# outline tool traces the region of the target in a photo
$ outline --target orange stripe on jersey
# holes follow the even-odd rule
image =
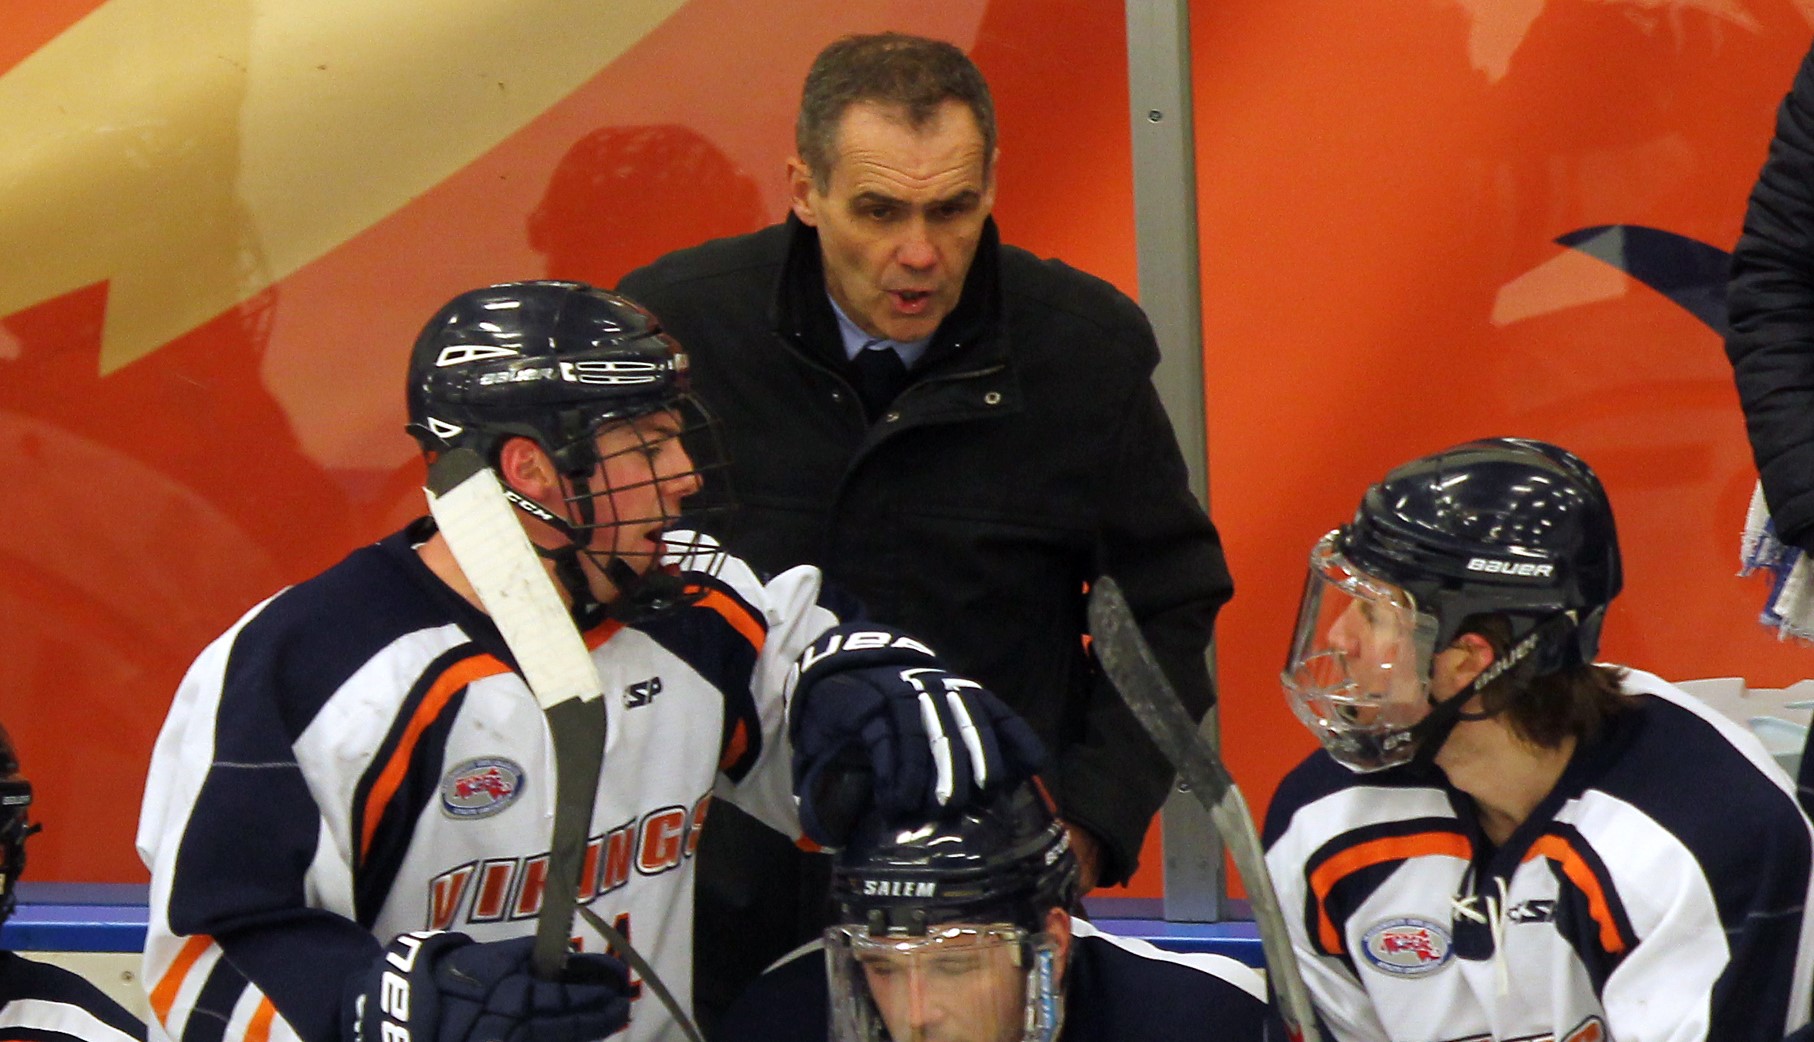
[[[268,1042],[272,1023],[276,1012],[274,1005],[268,997],[262,997],[249,1021],[245,1036],[245,1042]]]
[[[765,627],[745,606],[719,591],[707,588],[698,604],[719,614],[758,651],[763,647],[766,635]],[[689,591],[698,590],[702,587],[694,586]]]
[[[396,748],[378,776],[367,799],[360,837],[359,860],[363,864],[385,808],[401,785],[422,732],[435,720],[453,695],[477,680],[510,671],[508,666],[494,656],[481,654],[456,662],[438,677],[411,717]]]
[[[718,766],[720,771],[727,771],[741,760],[747,751],[749,744],[747,723],[740,719],[735,722],[730,740],[727,744]]]
[[[1538,857],[1544,857],[1561,865],[1564,875],[1587,897],[1590,915],[1599,926],[1601,947],[1609,954],[1622,954],[1626,948],[1600,880],[1580,854],[1566,838],[1551,834],[1540,836],[1522,860],[1526,862]]]
[[[615,619],[608,619],[583,634],[584,642],[589,649],[596,650],[623,628],[623,623]]]
[[[1449,856],[1466,860],[1472,858],[1472,846],[1464,835],[1446,832],[1427,832],[1401,836],[1390,836],[1358,844],[1337,854],[1321,864],[1308,878],[1316,904],[1319,944],[1325,953],[1338,956],[1344,952],[1342,940],[1327,912],[1327,896],[1340,881],[1357,872],[1375,865],[1423,856]]]
[[[187,975],[196,962],[212,943],[212,939],[205,935],[191,935],[149,995],[149,1005],[159,1023],[164,1022]]]

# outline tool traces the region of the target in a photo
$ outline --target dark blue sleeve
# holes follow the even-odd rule
[[[1779,536],[1784,542],[1814,551],[1814,52],[1809,52],[1779,110],[1775,133],[1749,200],[1741,236],[1734,250],[1727,302],[1729,328],[1725,350],[1732,365],[1755,462]]]
[[[829,1026],[828,984],[823,953],[817,946],[760,975],[726,1011],[714,1036],[716,1042],[826,1042]]]
[[[223,958],[181,960],[151,986],[168,991],[173,1005],[155,1011],[181,1042],[221,1042],[234,1010],[249,990],[260,992],[304,1039],[321,1042],[338,1037],[338,1006],[346,976],[370,963],[380,948],[368,929],[407,844],[414,813],[400,801],[385,814],[352,867],[365,924],[312,905],[306,879],[321,839],[322,815],[296,756],[295,743],[346,682],[402,634],[444,622],[447,615],[398,572],[397,558],[414,561],[405,544],[396,537],[356,552],[339,566],[276,597],[234,635],[223,672],[213,731],[212,761],[189,812],[171,864],[165,918],[174,937],[218,946]],[[404,698],[405,713],[393,727],[400,732],[424,694],[413,690]],[[175,987],[191,966],[207,968],[200,985]],[[438,771],[412,770],[410,778],[438,776]],[[439,744],[425,740],[420,748],[438,755]],[[457,694],[442,715],[458,712]],[[420,688],[432,680],[433,670],[416,682]]]

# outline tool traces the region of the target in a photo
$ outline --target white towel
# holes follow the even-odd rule
[[[1741,577],[1762,571],[1771,575],[1772,585],[1760,622],[1767,627],[1777,630],[1780,638],[1814,642],[1814,567],[1800,548],[1784,544],[1777,539],[1770,519],[1760,483],[1754,490],[1748,510],[1741,545]]]

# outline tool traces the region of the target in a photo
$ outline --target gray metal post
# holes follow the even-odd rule
[[[1207,508],[1209,501],[1206,436],[1188,4],[1186,0],[1125,0],[1140,303],[1154,326],[1162,356],[1154,379],[1189,468],[1192,489]],[[1164,918],[1173,921],[1215,921],[1224,917],[1225,882],[1223,848],[1207,813],[1189,794],[1175,790],[1163,809],[1164,873]],[[1213,741],[1218,740],[1215,709],[1203,720],[1203,732]],[[1214,677],[1215,657],[1212,645],[1208,664]]]

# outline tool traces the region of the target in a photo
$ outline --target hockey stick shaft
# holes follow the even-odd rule
[[[1140,631],[1125,597],[1113,579],[1102,575],[1092,586],[1088,609],[1094,654],[1119,694],[1198,800],[1206,807],[1245,884],[1280,1012],[1291,1038],[1319,1042],[1314,1012],[1264,858],[1263,848],[1247,804],[1215,750],[1203,740]]]
[[[690,1042],[704,1042],[700,1031],[656,971],[631,944],[629,939],[589,908],[581,904],[578,910],[581,917],[603,936],[625,963],[641,977],[667,1009]]]
[[[529,541],[496,476],[476,453],[462,448],[443,455],[430,466],[428,496],[431,512],[459,567],[507,644],[518,668],[546,716],[555,756],[555,814],[531,963],[536,974],[546,979],[558,979],[567,960],[587,841],[607,737],[607,713],[596,668],[541,559]]]

